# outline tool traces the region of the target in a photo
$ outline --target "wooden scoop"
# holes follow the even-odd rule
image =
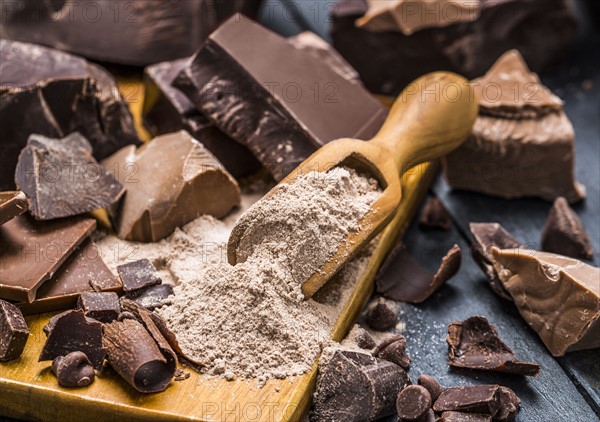
[[[400,176],[415,165],[442,157],[458,147],[469,136],[478,112],[478,106],[467,80],[455,74],[444,72],[436,72],[425,75],[411,83],[396,100],[387,119],[375,137],[368,142],[354,139],[339,139],[325,145],[307,159],[279,184],[293,184],[298,177],[312,171],[325,172],[339,165],[348,166],[377,179],[383,191],[369,211],[359,222],[360,230],[349,234],[329,260],[302,285],[302,291],[306,298],[310,297],[339,271],[341,267],[382,230],[392,218],[401,200]],[[229,264],[234,265],[238,262],[237,250],[247,226],[237,223],[230,236],[227,250]],[[265,196],[270,196],[276,191],[276,187]]]

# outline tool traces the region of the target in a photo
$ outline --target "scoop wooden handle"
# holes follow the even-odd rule
[[[444,156],[459,146],[470,133],[478,112],[478,106],[473,89],[465,78],[449,72],[435,72],[420,77],[405,88],[395,102],[387,119],[372,141],[390,152],[401,174],[415,165]]]

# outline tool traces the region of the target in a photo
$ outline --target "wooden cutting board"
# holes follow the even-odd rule
[[[255,380],[238,380],[230,382],[201,375],[188,368],[189,378],[180,382],[172,382],[166,391],[151,395],[138,393],[109,368],[91,386],[81,389],[60,388],[50,370],[50,362],[37,362],[38,357],[46,338],[42,329],[53,313],[30,316],[26,318],[31,334],[23,354],[19,359],[0,364],[0,414],[21,419],[68,422],[97,420],[106,421],[162,421],[189,420],[212,421],[299,421],[308,410],[316,379],[316,363],[311,371],[300,377],[283,380],[269,380],[263,388],[258,388]],[[397,214],[381,235],[365,271],[356,285],[331,332],[331,339],[340,341],[352,326],[373,290],[373,281],[379,267],[389,251],[404,233],[437,173],[438,165],[433,162],[419,166],[408,172],[403,179],[403,198]],[[131,107],[138,129],[144,89],[137,80],[121,80],[121,88]]]

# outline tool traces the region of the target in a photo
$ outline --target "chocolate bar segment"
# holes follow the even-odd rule
[[[106,208],[116,203],[124,192],[123,186],[114,178],[110,172],[99,164],[92,156],[92,145],[80,134],[75,132],[62,139],[53,139],[38,135],[30,135],[27,145],[20,153],[15,175],[16,186],[27,195],[30,213],[39,220],[47,220],[77,215],[97,209]]]
[[[86,316],[97,320],[106,323],[116,320],[121,311],[118,295],[113,292],[82,292],[77,303],[78,308],[83,309]]]
[[[564,198],[558,197],[554,202],[549,214],[542,232],[541,241],[542,250],[579,259],[591,259],[593,256],[593,250],[590,238],[586,231],[582,221]]]
[[[600,268],[594,267],[576,259],[550,253],[523,249],[502,249],[492,248],[493,256],[503,268],[500,277],[505,288],[509,291],[521,315],[538,334],[552,355],[561,356],[570,351],[591,349],[600,347],[600,272]]]
[[[125,293],[129,293],[152,286],[160,284],[162,281],[153,264],[147,259],[143,259],[117,266],[117,271],[123,284],[123,289]]]
[[[33,302],[36,296],[36,292],[43,282],[49,279],[65,261],[79,244],[95,230],[96,222],[92,219],[79,219],[59,220],[48,222],[38,222],[25,215],[21,215],[0,226],[0,272],[2,276],[0,283],[0,297],[10,300]]]
[[[347,137],[369,139],[377,132],[387,113],[384,107],[361,86],[343,76],[313,54],[294,47],[282,37],[241,16],[234,16],[212,33],[202,49],[197,52],[187,67],[174,82],[202,112],[233,139],[247,146],[276,179],[280,180],[320,146],[335,139]]]
[[[32,133],[52,138],[62,138],[75,131],[80,132],[92,145],[94,158],[101,160],[125,145],[140,143],[134,128],[130,111],[120,95],[116,82],[105,70],[76,56],[36,45],[7,40],[3,38],[0,42],[0,61],[3,65],[0,74],[0,121],[12,123],[1,125],[0,132],[3,141],[0,145],[0,190],[14,189],[14,176],[18,155]]]
[[[10,303],[0,299],[0,361],[8,361],[18,358],[22,353],[26,344],[29,334],[29,330],[21,312],[17,307]]]
[[[24,193],[19,191],[8,191],[4,192],[0,192],[0,225],[25,212],[28,208],[27,199]]]

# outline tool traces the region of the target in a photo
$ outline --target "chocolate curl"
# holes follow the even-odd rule
[[[132,319],[126,319],[113,322],[104,326],[104,336],[103,340],[104,346],[108,351],[108,362],[129,384],[142,393],[154,393],[164,391],[174,376],[176,365],[176,359],[168,354],[163,354],[163,349],[166,341],[160,346],[153,336],[142,323]]]

